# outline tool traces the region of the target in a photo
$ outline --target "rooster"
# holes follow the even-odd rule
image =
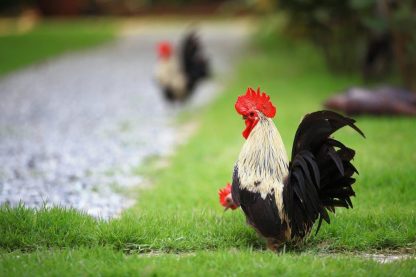
[[[330,111],[318,111],[305,116],[298,127],[294,140],[291,158],[289,162],[283,142],[278,130],[272,120],[276,113],[276,108],[271,102],[269,96],[264,93],[248,88],[246,94],[238,97],[235,108],[245,121],[245,129],[242,134],[246,140],[234,168],[232,185],[219,191],[221,203],[226,209],[240,206],[245,214],[247,221],[260,235],[266,239],[268,248],[272,250],[277,250],[286,242],[299,242],[309,234],[315,221],[319,220],[316,234],[323,220],[330,222],[328,211],[335,212],[335,207],[353,208],[350,197],[355,195],[352,185],[356,182],[352,175],[358,172],[351,162],[356,152],[330,136],[341,128],[348,126],[352,128],[364,137],[363,133],[355,124],[354,120]]]
[[[204,55],[202,50],[202,46],[199,39],[194,32],[190,32],[182,41],[179,53],[175,55],[172,45],[168,42],[163,42],[158,45],[159,60],[156,66],[155,78],[162,89],[165,99],[171,102],[178,101],[184,101],[190,97],[193,93],[197,84],[203,79],[208,77],[210,73],[208,61]]]

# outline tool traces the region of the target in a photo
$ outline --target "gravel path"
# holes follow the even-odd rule
[[[30,207],[38,207],[44,204],[78,208],[96,217],[111,218],[133,204],[134,200],[115,192],[115,188],[141,185],[141,177],[132,173],[132,167],[136,167],[147,157],[153,155],[165,155],[174,149],[177,134],[171,120],[182,108],[166,106],[152,78],[155,61],[155,42],[168,39],[175,41],[186,31],[185,26],[175,25],[168,28],[159,26],[130,28],[115,42],[90,50],[67,55],[33,66],[0,79],[0,202],[16,205],[21,201]],[[213,63],[217,81],[206,82],[197,92],[186,108],[194,108],[211,100],[231,68],[233,63],[241,52],[247,36],[244,25],[233,23],[201,24],[199,30]]]

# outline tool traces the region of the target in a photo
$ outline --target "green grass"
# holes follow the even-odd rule
[[[0,266],[7,275],[23,275],[31,273],[58,275],[99,274],[107,275],[140,273],[144,275],[252,275],[256,274],[321,275],[414,275],[416,266],[415,259],[383,265],[358,257],[363,253],[394,252],[416,254],[416,181],[414,175],[416,164],[415,120],[408,118],[390,118],[358,117],[358,125],[368,136],[365,140],[351,130],[343,130],[336,136],[357,151],[355,163],[360,172],[355,187],[358,196],[353,199],[354,210],[338,210],[330,225],[324,224],[317,236],[311,236],[301,247],[288,247],[285,254],[279,255],[264,250],[264,242],[246,225],[241,210],[224,213],[218,202],[217,189],[230,181],[234,162],[244,141],[241,135],[244,125],[233,107],[237,95],[244,93],[248,86],[259,87],[270,94],[277,107],[276,123],[289,151],[298,124],[304,114],[321,108],[322,101],[333,92],[360,82],[356,76],[333,76],[328,73],[321,58],[314,49],[304,42],[291,42],[276,34],[264,33],[257,34],[258,45],[246,54],[234,79],[215,103],[195,114],[185,114],[181,120],[189,118],[199,122],[199,129],[187,144],[180,147],[167,168],[159,168],[155,159],[137,170],[154,183],[153,187],[139,192],[139,202],[135,207],[125,212],[121,218],[107,222],[94,220],[73,210],[45,209],[38,212],[21,207],[13,209],[3,206],[0,212],[0,245],[3,250],[0,259]]]
[[[415,264],[413,260],[407,260],[381,265],[374,261],[368,261],[356,257],[336,255],[330,256],[312,255],[308,253],[299,255],[291,254],[279,255],[269,252],[222,250],[213,252],[202,251],[181,255],[174,254],[154,255],[131,255],[127,256],[108,248],[83,248],[79,249],[66,249],[54,251],[43,251],[31,253],[14,252],[10,255],[4,256],[1,261],[2,271],[7,276],[40,276],[44,275],[57,276],[176,276],[270,276],[284,275],[305,276],[370,276],[411,276],[416,273]]]
[[[25,33],[0,34],[0,76],[30,64],[36,63],[65,52],[72,51],[97,45],[110,40],[114,37],[115,31],[115,27],[113,22],[106,20],[81,20],[51,20],[43,21],[35,26],[33,29]]]

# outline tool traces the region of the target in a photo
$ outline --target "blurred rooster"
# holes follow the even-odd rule
[[[299,126],[294,139],[291,162],[289,162],[281,137],[272,119],[276,113],[276,109],[270,101],[270,97],[260,91],[249,88],[245,95],[239,96],[235,106],[236,110],[244,118],[246,127],[242,134],[246,141],[240,153],[234,168],[232,187],[229,192],[225,189],[220,191],[220,197],[225,191],[229,193],[223,197],[222,205],[227,208],[241,206],[249,224],[267,240],[268,249],[276,250],[284,243],[288,241],[299,241],[309,234],[315,221],[319,219],[318,232],[322,221],[330,222],[328,211],[335,212],[335,207],[352,207],[350,197],[355,195],[352,186],[356,180],[351,176],[357,171],[351,162],[356,152],[330,136],[344,126],[349,126],[363,136],[365,135],[354,125],[354,120],[330,111],[318,111],[305,116]]]
[[[199,39],[194,32],[190,32],[183,40],[181,44],[180,51],[177,56],[173,52],[172,45],[168,42],[163,42],[158,45],[159,60],[156,67],[155,77],[163,92],[166,100],[173,102],[176,101],[183,101],[189,98],[194,91],[197,84],[203,79],[209,76],[209,65],[207,60],[203,53],[201,44]]]

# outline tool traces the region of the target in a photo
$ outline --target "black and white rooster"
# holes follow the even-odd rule
[[[355,195],[352,185],[356,182],[352,175],[357,172],[351,162],[355,154],[353,150],[332,137],[333,133],[342,128],[348,126],[364,136],[360,129],[354,124],[354,120],[331,111],[320,111],[305,115],[295,134],[290,163],[287,156],[284,144],[277,128],[272,120],[276,113],[276,109],[266,94],[249,88],[245,95],[239,96],[235,106],[236,110],[244,118],[246,127],[242,135],[246,139],[235,165],[232,184],[219,191],[220,202],[225,208],[235,209],[240,206],[245,214],[248,222],[255,230],[265,238],[270,249],[275,250],[288,241],[299,241],[309,234],[315,221],[319,220],[319,226],[323,220],[329,223],[330,219],[327,211],[334,212],[336,207],[352,207],[351,197]]]
[[[155,77],[161,89],[166,100],[171,102],[187,100],[193,93],[196,87],[200,81],[210,76],[210,70],[208,61],[203,52],[203,49],[200,40],[194,31],[192,31],[183,38],[178,52],[174,53],[172,44],[168,42],[161,42],[158,46],[158,50],[159,58],[156,66]]]

